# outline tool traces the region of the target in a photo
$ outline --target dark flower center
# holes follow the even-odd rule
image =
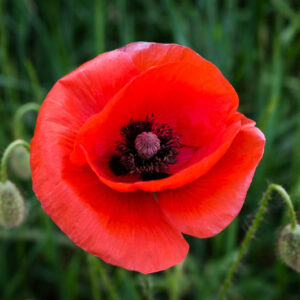
[[[153,115],[151,121],[148,116],[144,121],[136,121],[130,120],[129,124],[121,128],[121,136],[123,140],[118,142],[115,150],[115,154],[110,158],[109,163],[110,168],[116,176],[131,174],[139,177],[144,181],[149,180],[162,179],[172,175],[168,173],[170,164],[175,164],[177,161],[176,157],[181,146],[179,141],[180,137],[169,125],[156,123],[155,124]]]
[[[135,150],[136,148],[138,154],[141,158],[146,160],[150,159],[157,154],[157,153],[160,149],[160,139],[152,132],[143,132],[137,136],[135,140]]]

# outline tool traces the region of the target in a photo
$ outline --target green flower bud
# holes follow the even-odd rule
[[[300,272],[300,226],[298,223],[294,229],[292,228],[291,224],[287,224],[281,231],[279,236],[278,245],[278,249],[279,255],[283,262],[287,265],[293,269],[298,272]]]
[[[5,183],[0,183],[0,225],[9,228],[16,227],[21,224],[24,219],[25,215],[25,205],[24,200],[19,191],[17,187],[10,181],[6,181]]]
[[[19,146],[14,149],[13,150],[10,156],[10,160],[9,160],[11,168],[16,175],[23,180],[27,180],[31,177],[30,160],[30,156],[29,152],[26,148],[22,146]]]

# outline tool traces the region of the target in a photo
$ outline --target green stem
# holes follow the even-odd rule
[[[168,283],[169,291],[169,299],[172,300],[179,300],[180,298],[181,278],[183,275],[183,263],[182,263],[178,265],[177,265],[172,268],[168,269],[165,271]]]
[[[94,257],[88,253],[87,256],[88,265],[90,278],[92,290],[92,295],[93,295],[92,299],[95,300],[100,300],[101,298],[101,294],[98,277],[97,274],[97,270],[95,267],[94,261]]]
[[[145,295],[147,300],[152,300],[154,299],[153,296],[152,286],[149,275],[145,274],[143,274],[142,277],[143,282],[145,291]]]
[[[46,241],[47,239],[47,235],[44,231],[37,229],[23,229],[14,231],[2,229],[1,231],[0,229],[0,239],[7,240],[19,241],[22,240],[28,242],[38,242],[42,243]],[[74,244],[64,235],[60,234],[54,234],[53,238],[57,244],[68,247],[73,248],[74,248]]]
[[[87,255],[91,256],[89,258],[91,262],[95,268],[100,277],[100,279],[102,282],[107,292],[107,299],[114,300],[118,300],[118,297],[115,288],[111,282],[106,271],[103,267],[99,259],[96,257],[90,254]]]
[[[23,140],[19,139],[17,140],[16,140],[10,144],[8,146],[5,150],[1,161],[1,179],[2,183],[5,183],[7,179],[7,169],[8,159],[14,148],[18,146],[22,146],[26,148],[29,152],[30,150],[30,145],[26,142]]]
[[[289,210],[291,224],[291,228],[294,229],[296,228],[297,222],[296,215],[295,211],[294,206],[291,199],[289,195],[283,187],[279,185],[275,184],[272,184],[270,185],[271,189],[276,191],[280,194],[282,198],[285,202]]]
[[[291,200],[288,194],[282,186],[275,184],[270,184],[264,194],[255,217],[243,240],[236,256],[229,270],[228,271],[222,286],[218,299],[221,300],[225,299],[227,291],[232,281],[232,279],[239,265],[241,260],[245,254],[250,242],[260,223],[267,206],[268,200],[272,191],[277,191],[281,196],[284,200],[288,207],[290,212],[290,217],[292,228],[295,228],[296,224],[296,217],[294,208]]]
[[[23,129],[22,123],[22,119],[25,114],[30,111],[34,111],[39,112],[40,108],[40,105],[36,103],[33,102],[29,102],[19,107],[14,116],[13,123],[14,137],[17,139],[22,137],[22,127]]]

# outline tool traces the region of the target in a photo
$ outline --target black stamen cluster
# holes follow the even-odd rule
[[[149,180],[162,179],[171,175],[167,173],[169,169],[169,165],[177,162],[176,157],[178,153],[178,149],[180,148],[180,137],[168,124],[163,124],[155,123],[153,115],[152,116],[151,121],[147,115],[145,121],[136,121],[130,120],[129,124],[121,128],[121,135],[123,140],[118,142],[115,150],[115,154],[110,158],[109,163],[110,168],[115,175],[118,176],[128,174],[137,175],[144,181]],[[140,157],[135,147],[135,140],[137,136],[144,132],[152,132],[160,139],[160,149],[153,157],[147,160]]]

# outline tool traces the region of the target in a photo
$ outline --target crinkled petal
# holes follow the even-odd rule
[[[139,73],[129,56],[120,50],[115,50],[110,52],[104,53],[89,61],[62,78],[58,82],[51,91],[51,98],[45,101],[55,101],[57,110],[54,115],[59,118],[70,119],[65,115],[73,114],[75,121],[81,120],[79,126],[90,117],[102,110],[105,105],[109,102],[122,87]],[[52,110],[47,114],[52,116]]]
[[[152,193],[139,192],[127,193],[121,193],[114,191],[102,184],[94,174],[87,168],[80,168],[72,166],[66,161],[61,177],[52,173],[50,177],[47,172],[36,171],[35,165],[41,166],[39,159],[34,152],[32,160],[34,171],[34,191],[41,202],[44,210],[60,228],[77,245],[87,251],[99,257],[108,263],[144,273],[158,272],[179,263],[186,257],[188,250],[188,245],[180,233],[172,227],[167,222]]]
[[[205,59],[191,49],[181,45],[174,44],[170,44],[147,42],[135,42],[127,45],[119,49],[123,51],[130,56],[137,69],[142,72],[154,66],[164,65],[168,63],[179,62],[187,63],[195,65],[200,65],[205,62],[208,63]]]
[[[188,246],[180,233],[169,225],[161,211],[153,194],[141,192],[133,193],[119,193],[112,190],[99,181],[92,170],[87,165],[78,167],[71,163],[70,158],[76,137],[81,127],[91,116],[100,111],[119,89],[136,75],[137,71],[127,54],[117,50],[99,56],[63,78],[50,91],[41,108],[31,146],[31,164],[33,183],[33,188],[45,211],[61,229],[80,247],[98,256],[109,263],[145,273],[158,271],[169,267],[182,261],[187,254]]]
[[[106,106],[104,110],[90,119],[83,127],[78,136],[71,158],[74,163],[80,164],[84,163],[84,156],[102,182],[119,191],[133,191],[139,189],[146,191],[157,191],[169,188],[175,188],[191,182],[207,172],[224,154],[240,129],[240,115],[236,113],[238,101],[235,91],[224,86],[214,71],[207,69],[205,65],[201,67],[183,63],[172,63],[153,68],[136,77],[118,93],[114,99]],[[130,120],[140,121],[153,114],[156,122],[169,125],[181,135],[181,142],[183,146],[195,149],[194,156],[183,164],[180,160],[181,171],[165,179],[145,182],[138,181],[133,183],[122,182],[122,178],[116,177],[109,168],[108,161],[114,153],[117,141],[121,140],[120,133],[122,127],[128,124]],[[190,156],[183,155],[178,158],[186,158]]]
[[[194,182],[179,189],[163,191],[158,193],[158,200],[161,207],[174,226],[184,233],[198,237],[203,238],[214,236],[230,224],[239,212],[244,202],[245,197],[253,177],[255,169],[262,156],[264,147],[265,139],[260,130],[254,127],[254,122],[245,118],[244,117],[242,129],[227,152],[214,168],[206,174]]]
[[[101,183],[88,166],[78,167],[73,165],[68,158],[73,146],[72,142],[73,134],[67,127],[45,121],[41,114],[31,147],[31,163],[33,182],[33,189],[41,203],[44,210],[52,219],[77,245],[85,250],[98,256],[106,262],[132,270],[148,273],[163,270],[182,261],[187,254],[188,246],[180,233],[169,225],[159,207],[152,193],[139,192],[129,193],[122,193],[114,191]],[[47,140],[43,137],[47,135]]]

